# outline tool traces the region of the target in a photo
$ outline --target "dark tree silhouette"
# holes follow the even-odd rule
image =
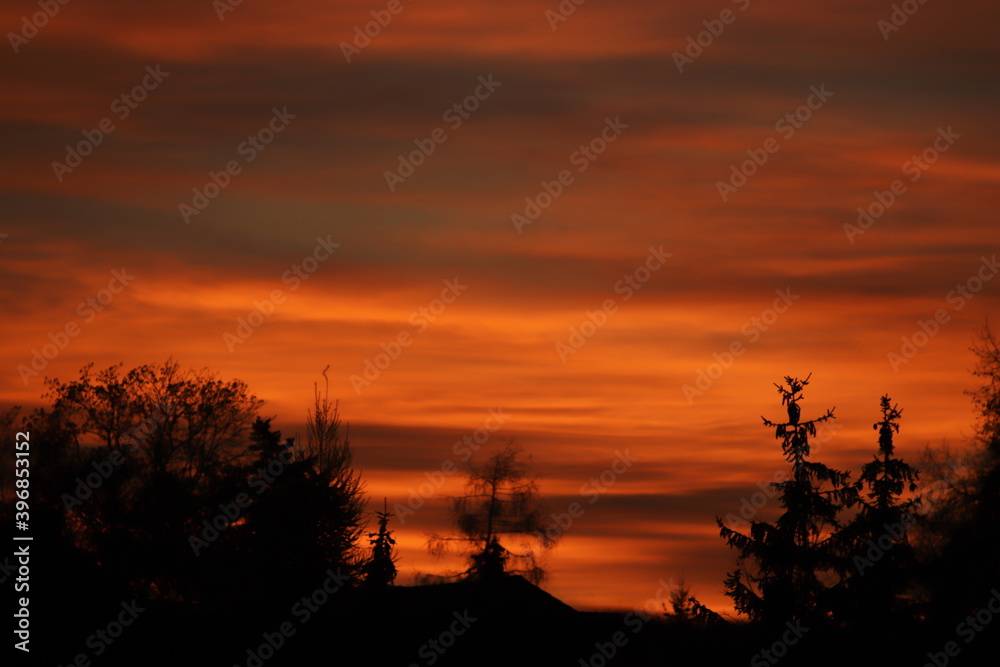
[[[46,396],[53,401],[51,412],[39,415],[45,428],[66,438],[65,449],[77,451],[75,466],[80,477],[95,480],[95,484],[67,483],[61,496],[78,546],[94,555],[106,567],[125,576],[139,597],[189,599],[195,595],[192,586],[193,555],[186,542],[196,518],[211,512],[225,482],[226,470],[246,458],[246,434],[261,401],[249,393],[244,382],[223,382],[207,371],[181,371],[179,364],[169,360],[161,365],[146,364],[122,375],[119,364],[92,374],[93,363],[83,367],[77,380],[65,383],[48,378]]]
[[[975,439],[976,448],[964,460],[964,474],[950,470],[942,471],[935,483],[946,489],[931,505],[924,545],[930,553],[924,579],[932,607],[941,618],[946,620],[974,613],[982,603],[984,582],[1000,581],[1000,489],[1000,347],[987,322],[978,334],[978,341],[971,349],[979,359],[973,374],[985,380],[979,389],[969,392],[979,413]]]
[[[387,511],[387,500],[384,499],[384,510],[375,513],[378,519],[378,531],[368,534],[371,547],[371,555],[363,567],[364,583],[371,588],[384,588],[392,585],[397,575],[396,563],[399,555],[393,553],[393,548],[396,542],[388,528],[389,519],[395,515]]]
[[[322,579],[326,569],[339,570],[343,576],[355,579],[361,574],[363,559],[358,543],[363,532],[364,493],[360,475],[352,469],[353,453],[335,403],[329,402],[328,384],[323,394],[314,385],[314,404],[307,413],[307,437],[305,446],[299,447],[291,437],[282,444],[280,432],[270,430],[270,420],[258,419],[254,425],[250,450],[257,453],[257,459],[242,470],[243,477],[251,480],[253,504],[247,509],[244,530],[252,560],[260,572],[259,585],[266,589],[268,580],[275,586],[266,593],[276,597],[283,591],[305,588]]]
[[[916,566],[915,552],[909,541],[909,529],[917,523],[919,499],[900,500],[904,491],[916,491],[917,470],[894,455],[894,436],[899,430],[898,421],[902,412],[887,395],[881,398],[882,419],[872,426],[878,433],[878,454],[864,466],[855,487],[858,491],[867,490],[859,495],[860,510],[851,522],[838,533],[837,538],[851,564],[850,575],[846,581],[844,602],[847,606],[842,613],[862,625],[887,620],[899,611],[899,597],[905,590]]]
[[[987,462],[1000,467],[1000,347],[987,322],[978,335],[979,343],[971,348],[978,357],[978,366],[972,373],[984,379],[984,385],[970,393],[979,412],[978,437],[979,443],[987,455]],[[994,482],[992,478],[999,474],[996,470],[987,470],[983,475]]]
[[[169,474],[196,482],[211,478],[222,465],[238,462],[244,451],[247,432],[263,402],[248,392],[246,384],[240,381],[223,382],[207,370],[183,371],[178,363],[169,360],[161,365],[146,364],[121,375],[119,364],[92,375],[92,363],[84,367],[76,381],[61,383],[56,379],[47,379],[47,397],[53,399],[53,408],[73,424],[76,445],[101,445],[109,451],[118,450],[135,462],[137,469],[146,480]]]
[[[717,517],[720,534],[731,547],[738,550],[737,567],[725,580],[726,593],[732,598],[737,611],[768,624],[779,624],[795,619],[814,625],[828,617],[826,579],[844,566],[830,549],[829,537],[838,528],[837,515],[841,508],[853,502],[854,489],[846,486],[849,475],[810,460],[809,438],[816,436],[816,425],[834,418],[832,409],[816,419],[804,422],[800,420],[802,392],[809,382],[809,376],[803,380],[786,376],[787,388],[776,384],[788,415],[788,422],[776,423],[762,417],[765,426],[774,428],[775,437],[780,440],[786,461],[792,464],[791,479],[774,483],[784,512],[774,524],[753,520],[748,535],[729,528]]]
[[[231,550],[243,555],[251,585],[246,587],[253,598],[275,599],[314,586],[327,569],[340,570],[344,576],[353,576],[357,569],[357,546],[364,503],[358,478],[348,466],[340,470],[320,469],[314,457],[293,459],[295,444],[292,438],[281,441],[281,433],[270,428],[270,419],[258,418],[253,426],[250,449],[258,457],[241,469],[236,477],[241,482],[233,491],[242,491],[249,496],[251,504],[245,509],[244,520],[233,527],[227,537]],[[220,548],[216,553],[228,561],[229,553]],[[225,563],[217,563],[215,570]]]
[[[722,616],[700,603],[690,590],[683,577],[676,585],[671,581],[671,587],[669,600],[670,604],[670,610],[666,612],[667,606],[664,602],[664,617],[668,622],[687,626],[703,626],[725,624],[725,620]]]
[[[123,375],[117,365],[95,374],[86,365],[75,382],[47,381],[53,410],[39,412],[36,422],[68,455],[70,475],[64,480],[61,498],[67,525],[76,545],[113,572],[124,575],[138,597],[198,601],[229,601],[316,586],[328,569],[339,569],[346,578],[357,576],[364,500],[359,476],[351,468],[352,455],[335,407],[316,391],[316,402],[309,414],[309,442],[302,450],[270,429],[270,419],[254,418],[262,403],[239,381],[223,382],[207,371],[182,371],[175,362],[141,366]]]
[[[300,457],[313,458],[313,466],[318,471],[335,477],[342,476],[350,466],[353,457],[349,439],[349,424],[343,424],[339,412],[339,401],[331,402],[329,398],[329,380],[327,376],[328,365],[322,373],[325,383],[324,393],[319,393],[318,384],[314,384],[314,404],[307,414],[307,432],[305,441],[300,450]]]
[[[545,534],[541,510],[537,498],[537,485],[534,477],[529,475],[531,459],[518,446],[508,443],[505,447],[491,456],[479,466],[470,461],[465,495],[449,499],[460,537],[448,537],[432,534],[428,542],[431,552],[441,557],[453,543],[462,544],[469,552],[469,569],[459,574],[476,579],[494,579],[506,573],[520,574],[536,584],[544,580],[545,572],[536,558],[535,548],[550,548],[556,540]],[[514,552],[504,544],[516,545]]]
[[[671,588],[669,600],[671,610],[664,614],[667,619],[674,622],[683,623],[690,623],[694,616],[694,607],[695,599],[682,576],[678,584]]]
[[[76,522],[74,515],[67,512],[61,497],[67,489],[73,489],[79,476],[94,473],[89,457],[78,454],[74,447],[70,425],[49,409],[39,408],[24,416],[17,407],[0,414],[0,437],[10,446],[9,467],[0,467],[0,487],[7,490],[8,495],[0,505],[0,522],[13,532],[15,517],[21,518],[14,500],[14,481],[25,478],[15,474],[15,470],[30,470],[28,509],[32,545],[44,545],[44,549],[30,548],[30,573],[32,582],[45,582],[39,586],[20,586],[23,595],[30,591],[31,654],[39,664],[60,664],[67,655],[62,652],[71,649],[67,665],[94,632],[94,618],[110,616],[121,611],[121,600],[130,598],[131,591],[121,572],[99,567],[95,558],[77,547]],[[0,557],[0,580],[13,587],[19,564],[18,557]],[[29,467],[14,466],[14,460],[15,442],[30,444]],[[76,600],[80,604],[68,605],[66,600]],[[15,438],[17,432],[25,433],[27,437]]]
[[[20,421],[20,406],[13,406],[0,411],[0,461],[0,502],[6,503],[8,499],[8,492],[14,492],[7,487],[13,482],[15,475],[15,455],[14,457],[16,434]]]

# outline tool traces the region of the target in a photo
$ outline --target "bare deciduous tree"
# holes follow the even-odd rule
[[[339,401],[330,402],[329,393],[328,365],[322,373],[325,381],[324,392],[319,391],[318,384],[314,384],[314,405],[307,413],[307,431],[304,445],[298,454],[299,458],[314,458],[314,468],[319,472],[327,474],[340,472],[350,466],[352,458],[349,437],[349,424],[342,425],[339,410]]]

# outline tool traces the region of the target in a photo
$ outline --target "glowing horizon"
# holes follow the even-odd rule
[[[974,434],[975,334],[998,308],[995,209],[997,131],[990,105],[997,68],[990,7],[966,14],[928,2],[902,25],[885,28],[892,6],[855,1],[806,8],[789,2],[583,4],[559,21],[557,2],[428,6],[409,2],[361,48],[353,39],[386,3],[301,1],[290,11],[246,2],[219,16],[211,3],[104,2],[66,5],[31,37],[8,51],[3,83],[16,103],[0,111],[9,145],[3,159],[5,214],[0,246],[6,317],[0,404],[39,405],[45,376],[71,380],[85,364],[134,366],[168,359],[245,381],[286,436],[301,433],[314,387],[326,365],[372,499],[400,503],[497,409],[509,417],[488,442],[513,438],[534,456],[542,498],[557,514],[581,496],[580,489],[627,448],[637,459],[572,525],[548,559],[550,592],[576,608],[639,607],[667,580],[683,575],[703,604],[729,610],[721,585],[733,557],[714,525],[784,465],[779,444],[759,419],[782,414],[774,382],[811,373],[803,414],[835,408],[837,429],[816,454],[826,464],[857,473],[875,450],[879,398],[886,393],[904,409],[897,449],[912,464],[926,445],[965,445]],[[422,549],[423,531],[448,529],[444,501],[437,495],[398,529],[401,574],[446,567]],[[38,6],[30,1],[0,8],[3,23],[15,33]],[[688,45],[718,19],[724,27],[694,56]],[[461,488],[456,474],[438,492]]]

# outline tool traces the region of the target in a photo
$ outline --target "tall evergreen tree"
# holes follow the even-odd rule
[[[369,540],[371,547],[371,556],[363,567],[364,583],[368,586],[374,588],[384,588],[392,585],[397,573],[396,563],[398,556],[392,552],[396,541],[388,527],[389,519],[395,515],[387,511],[387,503],[384,499],[384,510],[376,513],[378,520],[378,532],[369,533]]]
[[[364,505],[359,478],[349,467],[335,470],[318,467],[315,457],[293,460],[294,440],[289,437],[282,445],[280,432],[270,430],[270,420],[258,419],[253,426],[251,450],[258,452],[258,458],[245,469],[244,474],[249,483],[252,504],[246,509],[244,529],[249,557],[262,575],[257,585],[262,594],[279,596],[284,591],[305,589],[322,580],[327,569],[340,570],[344,576],[354,577],[359,565],[357,542],[362,532],[361,519]]]
[[[775,384],[787,410],[788,422],[774,422],[762,417],[765,426],[774,429],[775,437],[781,441],[783,454],[792,467],[789,480],[773,483],[784,512],[775,523],[752,520],[748,535],[727,527],[717,518],[721,536],[726,539],[729,546],[738,550],[737,567],[725,580],[726,592],[733,600],[737,610],[767,624],[780,624],[792,619],[811,624],[821,622],[829,616],[828,588],[824,581],[830,573],[843,568],[830,547],[829,537],[838,527],[837,515],[841,508],[852,503],[857,492],[847,485],[849,475],[811,460],[809,438],[816,438],[816,425],[834,418],[832,408],[816,419],[801,422],[802,391],[809,383],[809,376],[803,380],[785,376],[786,386]]]
[[[902,412],[887,395],[881,398],[882,419],[872,426],[878,433],[878,454],[864,466],[855,487],[858,491],[867,490],[859,495],[860,510],[852,522],[839,533],[838,537],[852,566],[846,587],[849,593],[846,601],[850,608],[844,611],[859,623],[885,619],[898,608],[898,596],[903,593],[916,564],[915,553],[909,541],[909,528],[917,523],[917,498],[901,502],[900,497],[907,488],[911,492],[916,490],[917,470],[894,456],[894,436],[899,430],[898,421]]]

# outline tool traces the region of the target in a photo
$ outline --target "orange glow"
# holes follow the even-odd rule
[[[339,47],[385,3],[294,2],[295,9],[245,2],[221,21],[211,6],[155,4],[162,13],[105,2],[69,4],[9,61],[2,77],[13,101],[0,111],[9,145],[1,164],[6,202],[0,258],[5,308],[0,403],[37,405],[47,376],[68,380],[86,363],[135,365],[167,359],[246,381],[285,435],[302,434],[314,384],[326,364],[374,507],[404,502],[496,408],[510,416],[489,443],[512,437],[534,456],[542,497],[556,514],[582,497],[581,489],[626,449],[639,458],[574,523],[548,559],[551,593],[577,608],[640,607],[666,579],[685,577],[702,603],[731,612],[721,583],[733,559],[714,523],[783,467],[779,444],[759,420],[781,412],[774,381],[812,373],[805,413],[836,407],[838,429],[816,454],[831,466],[858,472],[874,451],[878,398],[887,393],[904,408],[898,451],[912,463],[925,445],[964,444],[973,432],[973,335],[1000,303],[1000,281],[985,280],[970,299],[948,299],[996,253],[997,133],[982,81],[996,80],[991,6],[966,17],[931,3],[886,43],[874,25],[887,8],[860,2],[839,3],[834,19],[789,1],[751,7],[681,74],[671,55],[726,3],[585,3],[553,31],[543,12],[558,2],[409,4],[348,64]],[[462,489],[456,474],[397,530],[403,576],[449,567],[426,554],[424,531],[449,529],[444,495]],[[717,186],[775,131],[775,121],[805,102],[811,86],[826,82],[835,94],[724,202]],[[171,74],[59,182],[52,169],[157,62]],[[442,116],[490,72],[503,84],[455,129]],[[77,309],[122,266],[137,277],[90,322]],[[392,192],[384,177],[439,127],[448,137]],[[234,159],[242,170],[186,224],[179,209]],[[296,117],[248,162],[237,148],[284,106]],[[914,181],[903,164],[930,146],[942,126],[962,136]],[[907,191],[853,240],[845,230],[897,178]],[[629,127],[581,172],[571,158],[618,116]],[[941,308],[950,320],[894,370],[891,356]],[[574,178],[519,234],[513,222],[565,170]],[[65,349],[25,375],[34,355],[71,321],[82,327]],[[225,339],[277,289],[283,298],[231,351]],[[286,273],[312,254],[320,237],[341,245],[296,285]],[[629,292],[622,287],[660,246],[673,255]],[[962,36],[963,52],[938,51],[935,30]],[[371,379],[364,371],[401,340],[411,340]],[[34,3],[0,9],[3,24],[16,27]],[[798,297],[769,323],[777,289]],[[446,304],[441,291],[454,279],[467,287]],[[697,378],[722,371],[702,389]]]

